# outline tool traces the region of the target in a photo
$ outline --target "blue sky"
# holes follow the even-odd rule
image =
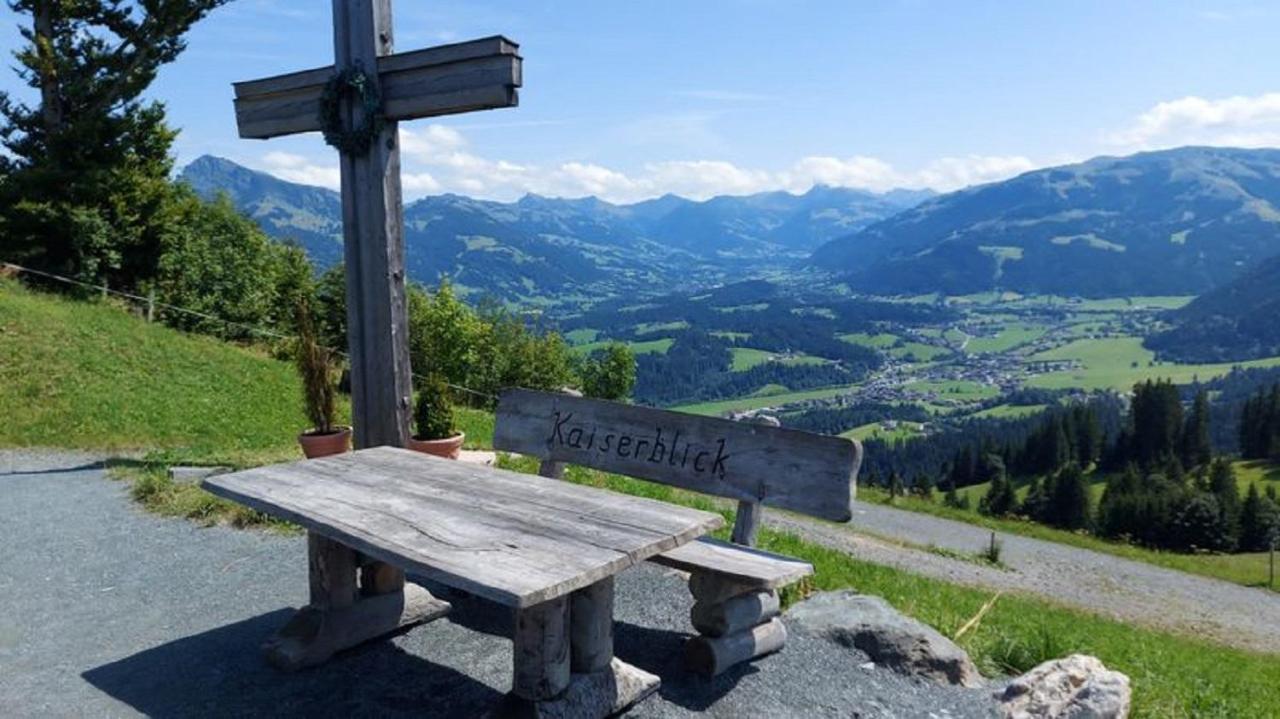
[[[526,84],[517,109],[402,124],[406,196],[451,192],[509,200],[528,192],[629,201],[671,192],[695,197],[776,189],[803,191],[817,182],[882,190],[900,186],[946,190],[1086,157],[1195,143],[1280,147],[1280,55],[1274,31],[1280,18],[1278,3],[1139,1],[723,0],[395,0],[397,49],[404,50],[502,33],[522,44]],[[167,104],[171,122],[183,130],[176,147],[181,164],[209,152],[297,181],[337,186],[336,157],[316,134],[261,142],[236,138],[230,82],[329,64],[332,54],[330,3],[322,0],[234,0],[192,31],[187,53],[164,71],[150,94]],[[5,50],[17,44],[13,14],[0,11]],[[12,73],[5,73],[0,87],[24,95]]]

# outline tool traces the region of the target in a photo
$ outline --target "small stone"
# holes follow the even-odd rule
[[[855,648],[867,654],[874,663],[886,666],[900,673],[919,677],[943,684],[977,687],[984,683],[976,667],[962,649],[932,628],[895,610],[881,598],[849,592],[828,592],[816,595],[790,609],[787,614],[791,624],[798,632],[820,637],[844,646]]]
[[[1043,663],[1010,683],[994,695],[1000,703],[1001,715],[1010,719],[1124,719],[1128,716],[1131,700],[1130,679],[1124,674],[1108,669],[1095,656],[1073,655],[1068,657]]]

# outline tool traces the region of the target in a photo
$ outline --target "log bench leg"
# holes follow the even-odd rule
[[[517,618],[514,642],[514,677],[512,693],[492,715],[500,716],[601,718],[617,714],[656,691],[660,684],[659,678],[613,657],[613,619],[614,579],[610,577],[570,594],[520,611]]]
[[[696,600],[691,612],[691,622],[700,634],[687,642],[685,658],[687,669],[708,677],[713,677],[736,665],[779,650],[786,644],[787,632],[779,617],[780,603],[777,591],[734,581],[710,572],[696,572],[690,576],[690,589]]]
[[[411,625],[435,619],[447,613],[451,607],[417,585],[404,583],[404,572],[377,561],[359,569],[355,551],[337,542],[308,532],[310,604],[296,612],[287,624],[263,646],[267,661],[282,671],[293,671],[323,663],[336,653]],[[361,581],[357,583],[358,570]]]

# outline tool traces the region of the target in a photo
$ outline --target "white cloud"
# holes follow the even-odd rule
[[[290,153],[275,151],[265,154],[261,159],[262,169],[277,177],[293,182],[324,187],[336,190],[340,188],[340,173],[336,160],[329,164],[314,164],[307,157]]]
[[[1192,96],[1158,103],[1137,117],[1129,126],[1107,137],[1109,144],[1125,150],[1155,149],[1194,144],[1256,147],[1280,145],[1280,91],[1251,96],[1237,96],[1215,99]]]
[[[511,200],[528,193],[564,197],[596,196],[613,202],[632,202],[671,193],[698,200],[718,195],[737,195],[776,190],[803,193],[818,184],[882,191],[900,187],[950,190],[973,184],[1003,179],[1036,167],[1030,159],[1018,156],[970,156],[941,158],[915,170],[902,170],[881,159],[868,156],[839,157],[807,156],[780,170],[743,167],[721,159],[666,160],[647,163],[629,172],[589,162],[573,161],[544,165],[532,165],[485,157],[472,151],[463,132],[448,126],[431,124],[401,131],[402,186],[409,199],[451,191],[488,199]],[[250,164],[289,181],[338,189],[341,183],[336,158],[317,162],[308,156],[278,151],[265,154]]]

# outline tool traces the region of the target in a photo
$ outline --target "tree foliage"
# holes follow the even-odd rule
[[[12,0],[9,7],[31,21],[20,30],[25,43],[15,54],[20,78],[38,93],[40,104],[33,106],[0,94],[0,141],[8,155],[0,160],[0,222],[9,255],[22,263],[92,282],[133,289],[155,274],[167,234],[175,225],[168,207],[172,197],[170,148],[176,133],[165,124],[163,105],[141,98],[161,67],[175,59],[185,47],[184,37],[192,25],[226,0]]]

